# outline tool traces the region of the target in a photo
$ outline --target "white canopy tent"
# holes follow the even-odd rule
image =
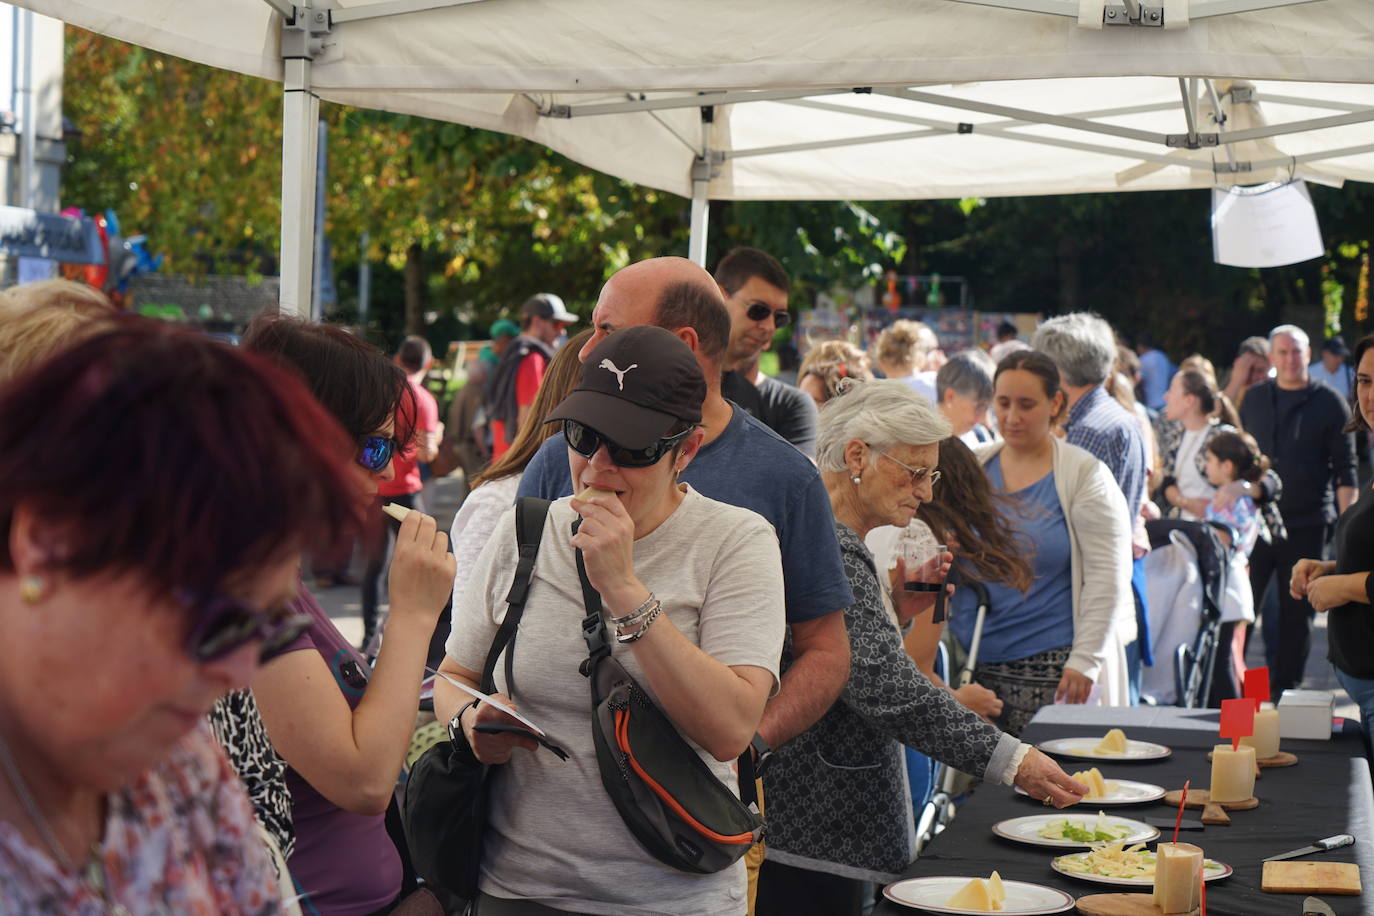
[[[704,258],[706,206],[710,199],[904,199],[1208,187],[1298,177],[1327,184],[1374,179],[1374,4],[1366,0],[1159,0],[1143,7],[1139,0],[857,0],[841,7],[822,0],[772,0],[750,5],[713,0],[686,6],[669,0],[366,0],[292,7],[284,0],[125,0],[112,9],[101,0],[20,0],[22,5],[97,32],[186,58],[284,82],[282,306],[294,310],[310,300],[317,100],[420,115],[514,133],[549,146],[591,167],[693,199],[692,256]]]

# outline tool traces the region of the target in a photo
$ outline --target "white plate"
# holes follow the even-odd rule
[[[1039,836],[1038,832],[1052,821],[1066,818],[1091,824],[1097,817],[1096,813],[1088,814],[1086,810],[1079,814],[1068,809],[1060,812],[1033,815],[1001,821],[991,827],[994,834],[1013,841],[1035,845],[1065,848],[1080,848],[1092,845],[1092,843],[1068,839],[1050,839]],[[1156,839],[1161,834],[1158,829],[1145,823],[1131,819],[1108,816],[1105,822],[1110,826],[1128,826],[1132,831],[1119,839],[1129,845]]]
[[[970,881],[972,877],[939,876],[905,879],[885,887],[883,892],[885,897],[892,902],[932,913],[945,914],[967,914],[983,912],[965,909],[945,907],[944,903]],[[1071,895],[1053,888],[1019,881],[1003,880],[1007,900],[999,913],[1023,915],[1061,913],[1072,909],[1076,902]]]
[[[1126,751],[1121,753],[1098,753],[1094,749],[1103,739],[1095,737],[1053,739],[1039,743],[1036,747],[1044,752],[1060,756],[1098,760],[1131,761],[1153,760],[1167,758],[1173,753],[1169,747],[1149,742],[1128,739]]]
[[[1096,883],[1111,885],[1149,888],[1153,886],[1153,877],[1119,878],[1081,872],[1069,871],[1061,867],[1061,861],[1078,858],[1087,853],[1075,853],[1054,858],[1051,863],[1053,870],[1068,877]],[[1204,869],[1205,881],[1214,881],[1229,877],[1234,873],[1232,867],[1224,863],[1215,862]]]
[[[1129,780],[1118,780],[1110,779],[1106,781],[1118,784],[1115,793],[1107,796],[1085,796],[1078,804],[1106,806],[1138,804],[1157,800],[1164,797],[1166,791],[1162,786]],[[1015,791],[1022,795],[1029,795],[1021,786],[1016,786]]]

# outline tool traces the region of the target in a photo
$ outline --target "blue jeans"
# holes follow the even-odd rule
[[[1374,680],[1358,678],[1348,674],[1333,666],[1333,670],[1338,680],[1360,709],[1362,724],[1365,734],[1366,748],[1370,746],[1371,728],[1374,724]]]

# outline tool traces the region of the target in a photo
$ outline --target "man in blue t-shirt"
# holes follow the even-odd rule
[[[777,695],[769,702],[758,732],[771,747],[778,747],[817,722],[838,697],[849,677],[850,650],[841,611],[854,600],[843,569],[828,496],[814,466],[793,446],[722,397],[720,361],[728,343],[732,324],[716,284],[706,271],[685,258],[658,258],[639,262],[617,272],[603,288],[592,316],[594,333],[580,352],[583,359],[610,333],[629,326],[656,325],[674,332],[695,351],[709,386],[703,408],[704,444],[681,478],[707,497],[758,512],[773,525],[781,546],[791,659]],[[566,443],[560,434],[547,440],[524,471],[518,495],[555,499],[572,494]]]

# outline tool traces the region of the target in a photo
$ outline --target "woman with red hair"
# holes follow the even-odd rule
[[[284,609],[297,590],[300,547],[321,522],[340,532],[355,526],[358,515],[343,466],[351,447],[344,433],[295,378],[259,359],[196,334],[130,318],[8,381],[0,393],[0,627],[5,636],[6,662],[0,668],[0,911],[19,913],[278,912],[276,877],[254,829],[251,810],[241,786],[203,724],[216,697],[248,683],[260,664],[301,632],[302,622]]]

